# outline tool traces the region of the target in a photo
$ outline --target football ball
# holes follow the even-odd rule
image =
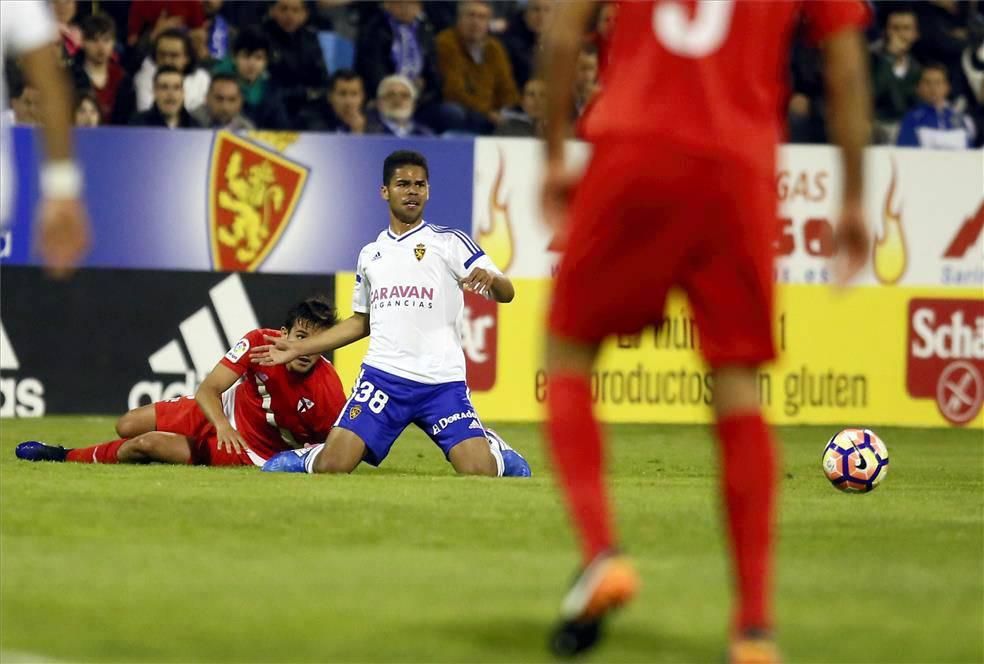
[[[832,437],[823,451],[822,460],[823,471],[834,487],[842,491],[859,493],[872,491],[887,475],[889,458],[885,444],[875,433],[867,429],[845,429]]]

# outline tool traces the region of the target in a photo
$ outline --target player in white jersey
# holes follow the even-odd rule
[[[72,108],[71,87],[57,60],[55,47],[59,34],[46,3],[41,0],[0,1],[0,63],[8,56],[17,56],[27,79],[40,93],[47,161],[41,170],[40,184],[43,200],[40,208],[36,241],[43,261],[55,276],[65,276],[78,264],[89,244],[88,222],[80,198],[82,180],[80,171],[73,161],[70,130]],[[11,209],[15,182],[7,126],[0,128],[0,226],[6,225]],[[5,76],[0,75],[0,111],[8,107]]]
[[[427,160],[417,152],[396,151],[384,161],[381,196],[389,205],[389,227],[362,249],[358,258],[352,317],[332,328],[298,341],[269,337],[270,344],[253,349],[253,360],[261,364],[282,364],[300,355],[330,351],[369,336],[369,348],[353,392],[323,446],[277,455],[269,460],[263,470],[295,472],[352,472],[362,460],[375,466],[382,462],[401,432],[413,422],[439,446],[456,471],[463,474],[529,476],[530,470],[525,460],[492,431],[485,429],[472,406],[465,380],[465,361],[458,332],[464,309],[463,289],[469,289],[506,304],[514,298],[514,286],[466,233],[424,222],[423,214],[429,195]]]

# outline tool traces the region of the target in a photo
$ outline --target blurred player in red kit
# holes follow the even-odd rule
[[[268,343],[264,335],[284,336],[298,341],[337,323],[335,310],[325,298],[308,298],[292,308],[281,330],[260,329],[251,331],[236,343],[203,381],[195,396],[186,396],[159,402],[131,410],[120,418],[116,427],[120,439],[85,448],[69,449],[29,440],[17,446],[16,456],[33,461],[65,461],[85,463],[139,463],[156,462],[219,466],[260,466],[275,453],[324,442],[347,399],[333,364],[319,355],[302,355],[283,365],[260,366],[250,362],[249,349]]]
[[[573,655],[596,644],[605,615],[631,599],[639,585],[634,567],[618,550],[603,479],[602,436],[593,413],[589,378],[602,340],[609,335],[635,333],[662,320],[666,294],[675,285],[687,294],[700,332],[702,354],[713,371],[716,429],[720,450],[723,495],[737,598],[728,659],[734,662],[775,662],[779,656],[772,640],[771,575],[777,461],[773,437],[761,414],[757,386],[758,366],[773,359],[773,241],[779,236],[773,182],[791,34],[801,17],[824,52],[830,134],[842,149],[844,178],[842,207],[836,230],[835,280],[844,285],[864,265],[870,242],[862,211],[862,152],[869,135],[868,63],[861,33],[870,16],[861,2],[763,2],[651,0],[620,3],[604,87],[581,126],[595,148],[584,176],[577,178],[564,167],[564,138],[568,136],[575,61],[592,9],[590,2],[560,2],[546,40],[543,79],[548,82],[547,157],[542,203],[547,221],[566,236],[566,248],[556,278],[548,325],[548,435],[556,473],[581,541],[584,566],[565,599],[551,645],[556,654]]]

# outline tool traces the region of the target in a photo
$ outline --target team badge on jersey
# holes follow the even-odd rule
[[[420,261],[422,260],[425,254],[426,250],[426,245],[420,243],[415,246],[414,250],[414,254],[417,260]]]
[[[229,361],[235,363],[239,361],[250,347],[249,339],[243,338],[237,342],[235,346],[228,351],[225,356]]]
[[[277,243],[290,222],[308,176],[308,169],[274,151],[225,131],[219,131],[213,143],[210,168],[208,208],[213,268],[224,271],[252,271],[257,269]]]
[[[349,419],[356,419],[360,415],[362,411],[362,407],[359,405],[353,405],[349,411]]]

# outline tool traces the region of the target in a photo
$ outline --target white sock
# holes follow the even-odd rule
[[[497,476],[502,478],[504,471],[504,462],[498,440],[491,436],[486,436],[489,444],[491,453],[496,462],[497,468]]]
[[[321,443],[312,447],[305,457],[304,462],[305,472],[309,474],[314,474],[314,468],[313,470],[314,463],[319,454],[323,451],[325,444]]]

